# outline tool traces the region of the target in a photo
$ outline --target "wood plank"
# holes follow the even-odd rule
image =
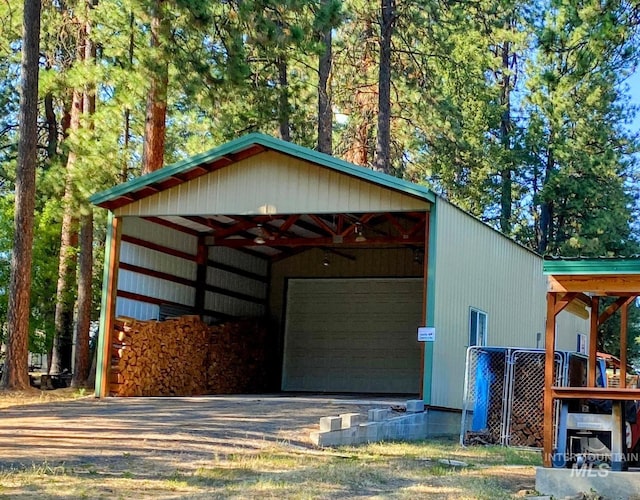
[[[626,388],[627,362],[627,348],[628,326],[628,307],[629,303],[625,302],[621,308],[620,335],[620,388]]]
[[[613,387],[602,388],[600,387],[557,387],[551,387],[552,399],[588,399],[611,400],[623,401],[632,400],[640,400],[640,389],[636,389]]]
[[[600,294],[602,295],[618,293],[623,294],[634,293],[640,296],[640,274],[634,275],[552,275],[548,276],[548,291],[553,292],[580,292]]]

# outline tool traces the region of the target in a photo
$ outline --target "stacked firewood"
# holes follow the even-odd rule
[[[542,447],[543,443],[544,412],[543,407],[544,372],[543,365],[539,364],[535,357],[519,359],[515,366],[513,396],[510,423],[510,446]]]
[[[128,318],[117,318],[114,326],[110,378],[110,394],[117,396],[167,396],[263,392],[271,388],[272,358],[267,328],[257,320],[240,320],[210,327],[200,320],[198,316],[185,316],[162,321],[141,321]]]
[[[262,324],[253,320],[241,320],[210,327],[209,353],[207,377],[208,379],[207,392],[211,394],[248,393],[272,390],[271,384],[272,364],[274,358],[268,336],[268,329]]]
[[[208,341],[208,327],[196,316],[184,316],[160,322],[156,321],[141,321],[126,319],[116,320],[115,332],[112,355],[112,392],[119,396],[145,396],[190,395],[203,393]]]

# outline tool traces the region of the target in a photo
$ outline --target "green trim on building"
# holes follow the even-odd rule
[[[103,276],[101,303],[98,337],[95,388],[95,397],[99,398],[108,396],[102,393],[103,379],[107,374],[103,373],[104,356],[106,339],[108,336],[105,327],[108,323],[106,315],[109,309],[108,303],[112,298],[109,294],[109,271],[111,268],[111,262],[114,257],[112,254],[112,239],[117,236],[113,233],[113,223],[114,215],[110,210],[108,213],[107,230],[105,246],[105,252]]]
[[[218,147],[165,167],[161,169],[98,193],[89,198],[92,203],[99,206],[110,201],[137,191],[145,187],[165,180],[171,177],[191,170],[202,164],[210,163],[220,158],[249,148],[255,144],[306,161],[367,181],[435,203],[436,195],[427,188],[383,173],[349,163],[338,158],[259,133],[251,133]]]
[[[640,274],[640,257],[631,257],[627,258],[573,258],[544,260],[543,265],[543,273],[547,275],[600,275],[623,274]]]
[[[437,216],[437,203],[434,203],[428,215],[429,219],[429,247],[427,251],[427,293],[426,316],[427,320],[425,326],[430,327],[435,327],[436,271],[436,258]],[[434,342],[425,342],[424,355],[423,401],[428,406],[431,402],[431,395],[432,391]]]

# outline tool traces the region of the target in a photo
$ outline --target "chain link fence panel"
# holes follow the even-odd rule
[[[517,447],[543,448],[544,407],[544,374],[545,350],[515,348],[474,346],[468,349],[467,356],[460,440],[462,445],[479,444],[498,444]],[[580,386],[586,374],[586,358],[582,355],[558,350],[555,355],[554,386]],[[554,447],[556,439],[559,407],[556,401],[554,412]]]

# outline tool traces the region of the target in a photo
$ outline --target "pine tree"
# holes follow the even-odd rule
[[[22,60],[20,113],[20,136],[18,166],[16,178],[15,225],[8,310],[8,336],[6,357],[0,386],[5,389],[22,390],[29,387],[28,369],[27,365],[30,307],[32,248],[33,241],[36,169],[37,157],[37,126],[40,18],[41,5],[40,0],[25,0],[23,15]]]

